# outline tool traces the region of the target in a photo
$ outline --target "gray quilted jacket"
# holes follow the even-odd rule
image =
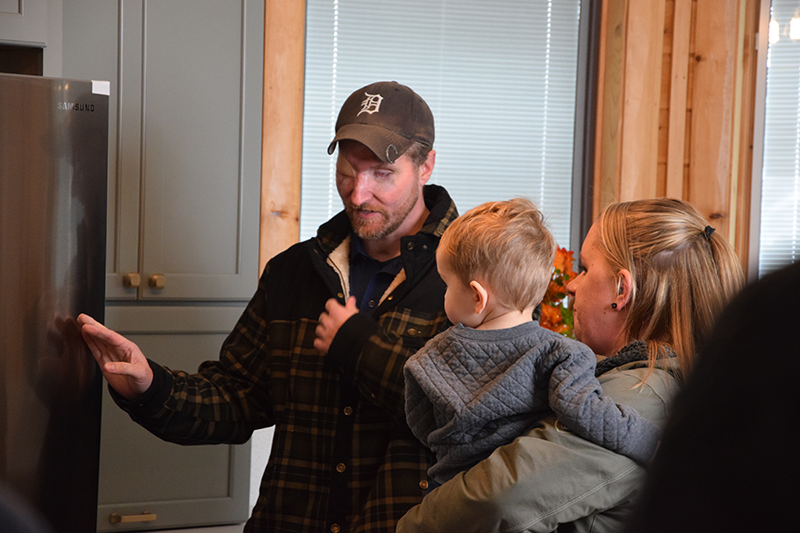
[[[427,472],[437,483],[442,483],[490,455],[495,448],[508,443],[554,412],[562,423],[575,433],[602,446],[640,462],[649,462],[657,445],[659,430],[634,409],[602,395],[602,389],[595,375],[596,358],[592,351],[583,344],[543,328],[536,322],[529,322],[512,328],[499,330],[478,330],[459,324],[434,337],[418,352],[405,365],[406,415],[409,426],[417,437],[437,455],[437,463]]]

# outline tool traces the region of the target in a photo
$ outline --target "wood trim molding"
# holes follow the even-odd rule
[[[756,0],[740,0],[743,23],[741,46],[741,88],[739,100],[740,122],[738,136],[734,139],[738,142],[737,167],[734,176],[737,187],[734,198],[738,205],[732,218],[732,222],[736,230],[730,241],[742,261],[743,267],[747,273],[750,242],[750,228],[752,185],[753,153],[755,126],[755,114],[758,58],[757,43],[758,35],[760,2]]]
[[[619,180],[622,125],[622,87],[624,82],[625,28],[625,0],[608,0],[602,2],[600,39],[598,67],[597,107],[593,188],[593,206],[592,221],[596,218],[605,205],[618,200],[619,196],[618,184]]]
[[[305,38],[305,26],[306,6],[305,0],[270,0],[265,3],[265,21],[262,156],[262,173],[259,266],[259,274],[269,259],[298,241],[301,187]]]
[[[686,156],[685,152],[688,92],[689,62],[691,34],[692,0],[675,0],[672,47],[671,54],[671,76],[669,93],[669,126],[667,152],[666,183],[666,196],[680,198],[684,197],[684,183],[686,172]]]

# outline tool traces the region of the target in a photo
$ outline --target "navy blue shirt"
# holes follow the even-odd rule
[[[350,294],[356,297],[358,309],[361,313],[370,314],[377,308],[381,298],[393,280],[402,268],[402,261],[400,255],[387,261],[381,262],[370,257],[364,250],[362,240],[352,232],[350,250]]]

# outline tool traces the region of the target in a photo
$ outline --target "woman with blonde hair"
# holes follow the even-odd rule
[[[597,376],[607,396],[631,406],[656,425],[662,426],[667,418],[668,403],[691,371],[695,353],[724,306],[745,283],[740,264],[731,247],[688,202],[670,199],[654,199],[612,204],[604,210],[587,235],[580,252],[581,273],[567,285],[573,300],[575,337],[598,354]],[[631,460],[597,446],[568,432],[552,417],[532,431],[495,451],[490,457],[431,492],[399,522],[397,532],[590,531],[598,533],[620,531],[644,480],[645,469]]]
[[[600,355],[613,355],[624,346],[638,339],[646,344],[650,364],[670,350],[677,356],[680,371],[685,375],[690,372],[698,343],[710,329],[722,308],[743,286],[743,275],[739,261],[729,243],[714,231],[691,204],[679,200],[663,198],[612,204],[605,208],[585,239],[581,253],[582,273],[567,286],[575,301],[575,333],[577,338],[590,346]],[[607,302],[599,302],[600,309],[592,309],[585,331],[581,319],[585,312],[582,303],[596,294],[582,298],[577,295],[584,283],[590,283],[595,291],[598,274],[611,277],[614,282]],[[598,322],[595,312],[607,311],[612,316],[606,317],[611,323]],[[602,328],[597,339],[593,335],[597,327]],[[595,271],[596,264],[602,271]]]

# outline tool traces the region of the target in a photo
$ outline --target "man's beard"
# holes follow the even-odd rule
[[[413,209],[419,199],[419,190],[415,188],[409,195],[405,201],[392,216],[385,210],[370,207],[368,203],[357,206],[350,204],[345,206],[352,227],[355,233],[363,240],[378,240],[396,231],[405,221],[409,214]],[[357,214],[362,210],[378,213],[382,218],[382,223],[376,226],[374,222],[364,221]]]

